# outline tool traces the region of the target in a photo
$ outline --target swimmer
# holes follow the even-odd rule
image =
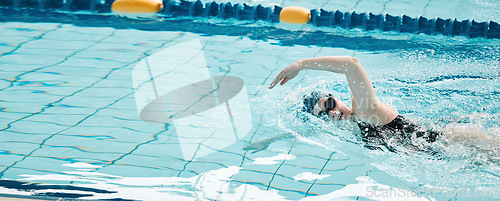
[[[333,120],[347,120],[354,115],[361,120],[373,125],[387,125],[400,117],[397,110],[381,102],[376,96],[371,82],[363,68],[356,58],[345,56],[330,56],[299,60],[282,70],[278,76],[274,79],[269,88],[271,89],[279,83],[282,85],[297,76],[300,71],[305,69],[318,70],[323,70],[346,75],[352,94],[351,98],[352,108],[347,107],[343,102],[331,95],[325,94],[314,93],[304,99],[307,112],[317,116],[324,113]]]
[[[412,139],[418,138],[430,143],[437,141],[443,134],[437,131],[423,129],[422,127],[413,123],[399,114],[396,109],[380,101],[376,96],[371,82],[360,62],[355,58],[347,56],[328,56],[324,57],[312,58],[298,60],[281,71],[279,75],[274,79],[269,88],[271,89],[279,83],[282,85],[296,77],[301,70],[322,70],[345,75],[347,79],[351,92],[351,107],[346,106],[340,99],[336,98],[331,94],[316,92],[304,96],[304,106],[303,110],[317,117],[327,117],[333,121],[338,121],[347,120],[355,122],[360,129],[362,142],[367,142],[365,146],[369,148],[378,149],[382,146],[386,147],[390,151],[395,151],[392,145],[401,145],[419,150],[423,149],[419,145],[414,145]],[[272,141],[292,137],[290,134],[282,134],[282,135],[255,143],[251,144],[243,149],[259,151],[265,149]],[[391,144],[387,144],[390,140]]]

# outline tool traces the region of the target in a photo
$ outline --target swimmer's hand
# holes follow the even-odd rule
[[[254,143],[252,143],[242,149],[246,151],[251,150],[255,150],[251,152],[252,154],[263,150],[267,149],[267,148],[273,141],[274,140],[267,139],[266,140],[262,140]]]
[[[281,82],[280,85],[282,85],[284,84],[298,75],[299,72],[303,69],[302,64],[303,63],[299,60],[282,70],[280,73],[274,80],[271,84],[269,88],[272,89],[277,83]]]

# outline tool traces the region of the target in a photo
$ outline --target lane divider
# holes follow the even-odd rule
[[[493,21],[479,22],[472,20],[443,19],[438,17],[432,18],[427,18],[422,16],[412,17],[405,15],[395,16],[388,14],[358,13],[354,11],[344,12],[338,10],[334,11],[327,11],[323,9],[313,9],[309,11],[310,18],[309,23],[315,26],[326,27],[340,27],[348,29],[357,28],[369,31],[370,30],[390,31],[404,33],[453,36],[463,36],[471,38],[477,37],[492,38],[500,39],[500,27],[499,23]],[[253,6],[245,4],[239,4],[210,2],[205,4],[200,1],[187,1],[163,0],[163,10],[157,12],[168,16],[215,17],[225,19],[248,20],[253,21],[260,20],[275,23],[280,22],[280,15],[283,8],[278,6],[270,7],[265,7],[261,5]],[[44,11],[76,11],[85,10],[98,13],[110,13],[114,0],[5,0],[0,2],[0,6],[15,9],[36,9]],[[119,0],[122,1],[146,1],[144,0]]]

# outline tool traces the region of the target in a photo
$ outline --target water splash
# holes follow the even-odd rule
[[[385,151],[370,150],[363,147],[362,142],[355,137],[356,126],[346,122],[338,122],[334,123],[313,117],[301,111],[303,95],[316,91],[332,92],[347,104],[351,94],[344,84],[340,81],[334,81],[321,76],[307,79],[295,86],[274,89],[261,97],[253,98],[251,103],[257,115],[261,115],[264,123],[265,137],[271,137],[277,133],[292,131],[300,142],[339,152],[354,158],[396,177],[403,179],[415,186],[435,185],[448,188],[493,188],[500,182],[500,156],[499,139],[500,129],[498,125],[500,115],[494,113],[498,107],[498,101],[485,103],[485,99],[499,99],[493,96],[483,95],[489,92],[477,90],[477,94],[471,93],[461,94],[462,98],[456,98],[454,94],[444,94],[435,88],[445,86],[445,82],[434,83],[434,88],[430,88],[428,83],[398,83],[394,87],[394,82],[390,82],[378,77],[372,80],[377,87],[377,91],[385,92],[381,100],[397,107],[402,114],[425,128],[443,131],[445,135],[441,140],[435,143],[428,143],[421,139],[414,139],[411,143],[423,150],[432,150],[435,154],[419,151],[396,145],[397,153]],[[457,129],[467,133],[466,137],[456,137]],[[484,132],[479,136],[471,136],[470,132],[479,131]],[[479,100],[474,104],[464,100]],[[310,117],[307,121],[302,120],[303,116]],[[456,136],[449,134],[453,128]],[[470,114],[469,111],[483,111]],[[484,111],[480,108],[489,108]],[[446,98],[451,96],[455,98]]]

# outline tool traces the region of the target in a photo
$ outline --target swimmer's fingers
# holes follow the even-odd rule
[[[279,81],[281,86],[282,85],[284,84],[295,77],[298,74],[291,74],[287,72],[288,73],[286,73],[282,76],[281,76],[278,81],[277,79],[275,84],[274,82],[273,88]]]
[[[282,85],[289,81],[290,79],[291,78],[286,78],[282,80],[280,84],[281,85]]]
[[[288,68],[285,68],[285,69],[281,71],[279,75],[274,79],[269,88],[271,89],[278,83],[282,82],[281,85],[283,84],[282,80],[286,79],[287,71],[288,73]]]
[[[274,79],[269,88],[271,89],[278,83],[283,79],[282,77],[284,73],[284,72],[286,69],[282,71],[281,71],[279,75]]]
[[[271,89],[278,83],[280,83],[282,85],[297,76],[301,69],[299,64],[295,63],[294,63],[281,71],[280,73],[274,80],[271,84],[269,88]]]

